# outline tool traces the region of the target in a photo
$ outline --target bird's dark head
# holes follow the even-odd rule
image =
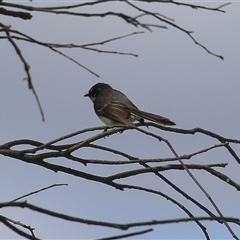
[[[109,85],[104,83],[98,83],[96,84],[90,89],[88,93],[83,96],[88,97],[93,101],[94,101],[101,91],[108,88],[113,88]]]

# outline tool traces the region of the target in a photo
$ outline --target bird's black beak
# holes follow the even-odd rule
[[[85,97],[89,97],[89,93],[88,93],[83,96]]]

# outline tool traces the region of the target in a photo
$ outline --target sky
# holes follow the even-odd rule
[[[0,76],[2,83],[0,94],[1,121],[0,128],[0,144],[17,139],[29,139],[46,142],[79,130],[103,125],[95,114],[91,100],[83,97],[96,82],[105,82],[123,92],[141,109],[167,117],[176,123],[177,128],[190,129],[199,127],[229,138],[239,139],[239,99],[239,61],[240,55],[239,2],[236,1],[224,8],[227,13],[222,13],[163,4],[135,4],[149,10],[163,14],[174,19],[176,24],[194,32],[193,37],[211,51],[224,57],[224,61],[207,53],[204,49],[197,45],[184,33],[172,27],[167,29],[155,28],[150,32],[140,27],[136,28],[115,17],[95,18],[84,18],[32,12],[33,16],[32,20],[26,21],[1,15],[0,22],[42,41],[49,42],[82,44],[101,41],[136,32],[145,32],[99,46],[100,49],[138,54],[138,57],[103,53],[77,49],[63,49],[62,51],[99,75],[99,78],[65,58],[43,47],[20,41],[16,41],[26,59],[30,65],[32,80],[45,114],[45,121],[43,122],[33,94],[28,88],[22,63],[9,42],[1,38],[0,51]],[[0,155],[0,202],[6,202],[28,193],[56,183],[68,184],[68,186],[56,187],[25,198],[29,203],[78,217],[95,220],[122,223],[180,218],[187,217],[185,213],[165,199],[155,195],[132,190],[120,191],[105,185],[61,173],[55,173],[43,168]],[[8,208],[1,210],[0,214],[34,227],[36,236],[43,239],[94,239],[128,233],[149,228],[150,227],[135,228],[125,231],[68,222],[43,215],[26,209]],[[164,143],[159,142],[136,131],[128,131],[96,142],[103,146],[115,148],[131,155],[146,158],[172,157],[173,155]],[[239,191],[203,171],[191,171],[211,196],[224,215],[239,218],[240,214],[239,204],[240,200]],[[168,139],[178,154],[188,154],[218,144],[216,140],[200,134],[192,136],[166,132],[154,128],[144,129]],[[156,225],[153,232],[128,239],[204,239],[203,233],[195,223],[180,223],[172,225]],[[119,181],[123,183],[133,184],[152,188],[167,194],[185,205],[197,216],[205,216],[204,212],[185,199],[151,173],[147,173]],[[222,147],[200,155],[188,162],[201,164],[220,163],[229,163],[225,169],[216,169],[232,178],[236,182],[240,183],[239,163]],[[213,208],[208,200],[196,186],[185,171],[173,171],[162,173],[175,184],[214,212]],[[110,166],[91,165],[85,166],[62,159],[50,159],[49,162],[59,164],[102,176],[106,176],[132,169],[140,169],[141,165]],[[80,158],[94,159],[124,160],[119,156],[88,148],[83,148],[76,153]],[[233,239],[224,225],[208,221],[204,222],[211,239]],[[136,11],[121,3],[107,3],[100,6],[86,8],[87,12],[117,11],[134,15]],[[20,237],[0,224],[0,239],[20,239]],[[56,6],[58,2],[41,1],[25,2],[18,2],[34,6]],[[223,2],[214,1],[201,3],[205,6],[220,6]],[[80,135],[64,143],[70,143],[83,140],[86,136]],[[235,233],[240,237],[240,228],[230,224]],[[231,145],[239,155],[240,149],[239,145]],[[144,21],[158,24],[153,19],[145,17]],[[92,132],[87,137],[96,134]]]

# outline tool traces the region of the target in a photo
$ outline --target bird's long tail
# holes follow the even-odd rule
[[[162,125],[177,125],[174,122],[167,118],[163,117],[159,115],[154,114],[147,112],[142,111],[138,109],[130,109],[131,113],[137,116],[154,122]]]

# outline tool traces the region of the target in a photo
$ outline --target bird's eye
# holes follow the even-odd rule
[[[101,89],[100,87],[98,88],[94,88],[90,89],[89,93],[91,96],[96,97],[97,96]]]

